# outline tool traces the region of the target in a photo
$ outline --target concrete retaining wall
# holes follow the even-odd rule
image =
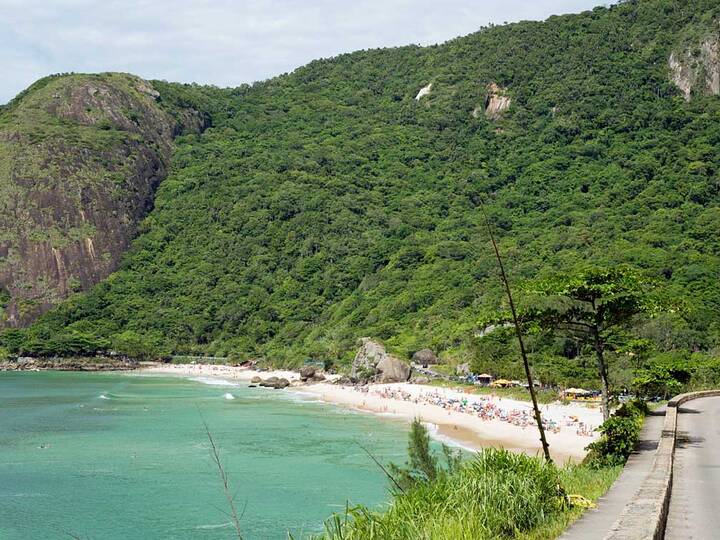
[[[712,390],[684,394],[677,396],[668,402],[662,433],[651,469],[632,501],[626,506],[621,515],[605,538],[609,540],[663,540],[672,484],[673,458],[676,436],[678,407],[688,401],[705,397],[720,396],[720,390]]]

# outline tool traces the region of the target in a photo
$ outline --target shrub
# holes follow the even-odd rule
[[[514,454],[505,450],[486,449],[464,464],[453,474],[440,474],[435,481],[417,483],[415,487],[405,493],[396,495],[390,508],[384,513],[374,512],[362,506],[349,509],[344,516],[338,515],[326,523],[326,539],[364,540],[383,539],[411,540],[426,538],[456,540],[471,539],[476,540],[512,537],[529,531],[550,521],[566,508],[564,493],[560,485],[559,471],[555,466],[522,454]]]
[[[432,450],[430,446],[430,437],[427,429],[418,418],[414,418],[408,438],[408,460],[403,468],[392,463],[389,467],[399,487],[405,490],[411,489],[419,483],[426,483],[434,481],[443,474],[451,474],[459,470],[461,459],[460,453],[443,444],[442,448],[446,466],[441,465],[437,455]]]
[[[601,438],[587,446],[589,453],[584,462],[595,468],[614,466],[624,464],[634,449],[639,437],[644,418],[648,411],[646,403],[641,400],[634,400],[624,404],[606,421],[597,429],[601,434]]]
[[[678,355],[669,353],[655,357],[645,368],[637,370],[637,375],[633,382],[638,394],[644,397],[660,397],[666,399],[682,392],[683,387],[689,383],[693,374],[693,367],[689,361],[688,355]]]

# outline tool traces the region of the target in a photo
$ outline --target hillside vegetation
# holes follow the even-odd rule
[[[480,208],[484,201],[514,283],[594,265],[631,264],[652,280],[680,308],[637,324],[637,335],[649,339],[658,351],[709,351],[720,345],[720,151],[720,102],[712,85],[713,56],[692,63],[693,51],[717,39],[720,7],[714,0],[640,0],[578,14],[494,27],[437,46],[368,50],[317,61],[270,81],[228,90],[155,82],[160,104],[196,107],[211,116],[212,128],[175,139],[171,169],[119,270],[87,293],[72,296],[27,331],[7,331],[2,339],[6,350],[45,353],[109,349],[135,354],[200,353],[260,358],[289,365],[308,357],[347,361],[361,335],[377,338],[402,357],[426,346],[458,362],[476,357],[482,321],[505,306]],[[566,342],[559,340],[532,349],[534,364],[557,378],[591,378]],[[503,357],[495,363],[495,371],[520,372],[515,360]],[[669,68],[672,52],[682,68]],[[415,99],[424,86],[430,93]]]

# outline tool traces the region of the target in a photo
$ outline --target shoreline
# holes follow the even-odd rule
[[[142,363],[124,358],[101,356],[95,357],[50,358],[38,357],[21,357],[13,361],[8,360],[0,361],[0,372],[23,372],[56,371],[95,372],[116,371],[121,372],[132,371],[142,367]]]
[[[461,390],[406,383],[374,384],[363,386],[349,386],[334,384],[330,382],[302,383],[298,372],[283,370],[260,371],[247,368],[222,365],[184,364],[160,364],[152,366],[140,366],[136,373],[171,375],[198,378],[213,378],[248,382],[254,377],[266,378],[270,377],[287,378],[292,384],[286,390],[313,398],[318,401],[378,416],[393,416],[408,422],[417,417],[430,426],[430,433],[435,440],[472,451],[488,447],[501,447],[514,452],[521,452],[531,455],[541,455],[541,448],[534,421],[530,422],[531,403],[497,396],[465,393]],[[585,447],[598,438],[598,434],[592,430],[603,422],[599,409],[577,404],[554,403],[541,406],[542,415],[556,430],[545,429],[553,459],[559,464],[582,461],[586,453]]]

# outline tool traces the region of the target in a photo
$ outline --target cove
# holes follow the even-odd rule
[[[206,421],[220,450],[242,517],[243,536],[250,539],[285,539],[289,531],[298,538],[321,531],[323,521],[345,507],[346,502],[380,508],[389,498],[385,477],[357,443],[369,448],[380,461],[405,462],[407,426],[401,421],[356,413],[313,401],[289,392],[250,388],[245,384],[212,379],[198,380],[128,373],[0,372],[0,539],[17,540],[79,537],[85,539],[232,539],[233,535],[218,472],[213,463],[202,421]]]

